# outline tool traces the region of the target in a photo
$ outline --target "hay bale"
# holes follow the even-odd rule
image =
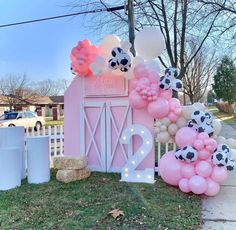
[[[82,169],[86,167],[88,163],[87,161],[87,157],[85,156],[76,157],[68,156],[58,156],[53,158],[53,164],[55,169],[62,170],[67,170]]]
[[[81,180],[90,176],[91,173],[89,169],[87,168],[83,168],[85,169],[75,170],[58,170],[57,175],[56,173],[56,178],[57,180],[65,183],[69,183],[69,182]]]

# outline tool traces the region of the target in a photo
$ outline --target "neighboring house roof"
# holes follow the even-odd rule
[[[51,96],[49,97],[54,104],[64,104],[64,96],[63,95],[61,96]]]
[[[52,96],[50,97],[46,96],[35,96],[33,101],[29,101],[28,100],[28,104],[35,105],[45,105],[60,104],[64,104],[64,96]],[[0,94],[0,106],[8,106],[8,104],[7,100],[5,96],[1,96]],[[27,104],[27,103],[23,103],[19,102],[19,105],[23,105]]]

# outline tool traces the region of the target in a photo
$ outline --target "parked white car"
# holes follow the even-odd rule
[[[0,128],[3,127],[23,126],[26,128],[30,127],[35,129],[36,130],[42,129],[40,128],[45,125],[45,119],[42,117],[37,116],[36,114],[30,111],[22,111],[20,112],[10,112],[3,114],[0,118]]]

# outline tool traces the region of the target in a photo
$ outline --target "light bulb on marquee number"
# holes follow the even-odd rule
[[[135,170],[146,157],[150,152],[153,147],[153,137],[150,131],[145,127],[142,125],[134,124],[129,126],[123,131],[121,138],[121,143],[124,144],[132,145],[132,136],[137,135],[141,137],[143,141],[143,143],[140,147],[128,160],[126,164],[122,170],[121,171],[121,181],[132,182],[153,183],[155,182],[154,177],[154,167],[152,168],[147,168],[143,170]],[[127,171],[129,171],[129,176],[127,172]]]

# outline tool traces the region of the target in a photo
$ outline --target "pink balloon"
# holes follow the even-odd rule
[[[213,153],[214,151],[217,147],[217,142],[212,138],[208,138],[210,139],[206,139],[204,142],[205,146],[206,144],[206,148],[209,152]]]
[[[184,178],[180,180],[179,183],[179,187],[182,192],[187,193],[191,191],[189,187],[189,186],[188,182],[189,183],[188,179]]]
[[[170,113],[169,113],[168,117],[171,122],[176,122],[178,119],[180,117],[173,112],[172,112]]]
[[[169,105],[167,100],[163,98],[157,98],[157,100],[149,103],[147,109],[149,114],[154,118],[160,119],[161,118],[166,117],[169,112]]]
[[[206,161],[199,161],[196,166],[195,168],[196,172],[198,175],[206,178],[210,176],[212,172],[212,168],[211,164]]]
[[[199,132],[197,139],[204,140],[209,138],[208,134],[204,132],[200,133]]]
[[[203,149],[204,147],[204,142],[202,140],[198,139],[196,140],[195,140],[193,145],[195,149],[196,148],[198,151]]]
[[[228,176],[228,174],[227,170],[223,167],[221,167],[215,166],[213,169],[211,176],[212,179],[216,182],[220,183],[226,180]]]
[[[169,101],[170,106],[171,105],[174,105],[174,107],[181,107],[180,101],[176,98],[171,98]]]
[[[164,90],[160,89],[159,93],[160,91],[160,97],[162,97],[168,100],[170,100],[172,97],[172,90],[168,89],[170,90]]]
[[[174,186],[178,186],[180,180],[182,179],[181,170],[183,163],[175,158],[175,154],[174,150],[163,155],[159,163],[159,171],[162,178],[165,182],[169,184]]]
[[[195,169],[193,165],[191,164],[185,164],[181,169],[181,174],[183,177],[188,179],[195,175]]]
[[[144,64],[139,64],[135,66],[134,71],[135,78],[139,79],[140,78],[144,77],[145,76],[147,72],[146,68]]]
[[[203,150],[198,151],[198,155],[199,159],[205,160],[205,159],[209,158],[210,154],[211,156],[210,152],[205,149],[201,149]]]
[[[174,112],[175,114],[179,116],[180,115],[182,111],[181,107],[177,108],[174,110]]]
[[[176,144],[181,148],[182,148],[188,145],[193,146],[193,144],[195,140],[197,137],[197,131],[189,127],[182,127],[184,128],[180,128],[177,132],[175,138]]]
[[[129,103],[132,108],[137,109],[141,109],[147,107],[147,103],[148,105],[147,101],[143,100],[141,96],[134,90],[132,91],[131,92],[129,96]]]
[[[220,188],[219,184],[212,180],[213,179],[208,178],[206,179],[207,183],[207,190],[205,192],[206,195],[209,196],[214,196],[218,194],[220,190]]]
[[[201,194],[205,193],[205,192],[207,189],[207,184],[206,179],[203,178],[203,177],[196,175],[192,177],[191,177],[189,181],[189,186],[192,192],[196,194]]]

